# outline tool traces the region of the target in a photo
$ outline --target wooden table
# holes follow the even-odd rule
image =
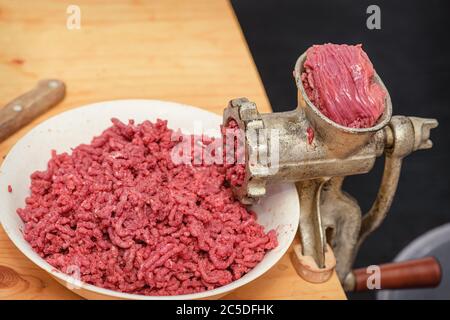
[[[53,77],[64,80],[68,87],[66,99],[59,105],[16,133],[0,145],[0,161],[17,140],[31,128],[51,116],[71,108],[98,101],[129,98],[163,99],[202,107],[220,114],[231,98],[245,96],[256,102],[261,111],[270,111],[270,106],[262,84],[231,6],[226,0],[180,1],[121,1],[79,0],[75,1],[81,10],[81,29],[68,30],[66,26],[67,8],[73,1],[16,1],[0,0],[0,105],[5,105],[11,99],[32,88],[39,79]],[[81,298],[60,285],[18,251],[0,227],[0,299],[78,299]],[[261,278],[230,294],[225,298],[246,299],[344,299],[345,295],[335,275],[326,283],[318,285],[308,283],[297,277],[287,254],[282,260]]]

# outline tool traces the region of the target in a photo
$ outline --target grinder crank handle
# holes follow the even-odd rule
[[[391,120],[384,130],[385,136],[385,161],[384,170],[380,187],[376,199],[368,213],[363,216],[358,240],[352,254],[351,261],[354,261],[358,249],[369,234],[379,227],[386,216],[392,203],[397,187],[403,159],[413,151],[424,149],[428,149],[432,147],[432,143],[430,139],[430,130],[438,126],[437,120],[424,118],[400,116],[393,116]],[[351,270],[346,271],[344,270],[342,278],[346,289],[352,287],[352,275]]]
[[[430,139],[430,130],[438,126],[437,120],[414,117],[398,116],[393,116],[389,124],[385,129],[385,161],[384,170],[380,187],[376,199],[368,213],[363,216],[357,248],[359,247],[366,237],[379,226],[384,219],[391,206],[397,187],[401,169],[403,158],[415,150],[428,149],[432,147],[432,143]]]
[[[352,273],[352,282],[346,289],[350,291],[358,292],[371,290],[419,288],[431,288],[439,285],[442,278],[442,273],[441,266],[435,257],[426,257],[407,261],[384,264],[379,266],[379,269],[370,270],[366,268],[355,269]],[[374,277],[377,271],[379,272],[379,278]]]
[[[30,91],[25,93],[7,104],[2,108],[0,108],[0,142],[9,136],[41,114],[61,101],[65,95],[65,85],[62,81],[54,79],[49,80],[43,80],[39,81],[36,87]]]

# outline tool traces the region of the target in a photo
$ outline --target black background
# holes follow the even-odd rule
[[[399,186],[394,203],[385,222],[363,245],[356,262],[356,267],[378,264],[393,260],[397,253],[416,237],[433,228],[450,221],[449,165],[450,161],[449,142],[450,132],[449,79],[450,71],[449,54],[450,6],[447,0],[408,1],[392,0],[387,1],[323,0],[306,1],[244,0],[233,0],[232,4],[238,18],[262,79],[274,111],[292,110],[296,104],[296,88],[291,74],[297,57],[311,45],[329,42],[353,44],[361,43],[388,89],[393,102],[394,114],[410,115],[437,118],[441,125],[432,131],[433,149],[414,153],[405,159]],[[379,186],[383,163],[381,158],[370,174],[347,178],[344,188],[357,198],[365,212],[369,209]],[[373,3],[381,8],[381,30],[370,30],[366,27],[367,7]],[[352,294],[350,298],[372,298],[373,294]]]

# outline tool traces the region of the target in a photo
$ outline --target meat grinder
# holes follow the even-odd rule
[[[366,128],[351,128],[342,126],[325,117],[309,100],[302,83],[301,78],[306,52],[296,62],[294,75],[298,91],[298,105],[294,111],[259,114],[256,104],[243,97],[230,101],[223,115],[223,126],[227,126],[230,120],[234,119],[243,133],[243,142],[245,149],[245,167],[246,173],[244,183],[233,188],[235,194],[243,204],[252,204],[266,194],[266,184],[274,182],[295,182],[300,202],[300,221],[298,230],[301,244],[294,248],[294,265],[301,276],[307,280],[314,282],[326,281],[335,268],[341,282],[347,287],[354,285],[351,269],[359,247],[366,237],[378,227],[387,215],[395,194],[404,157],[417,150],[432,148],[429,131],[438,125],[437,120],[405,116],[392,116],[392,106],[389,94],[380,77],[376,73],[374,79],[386,90],[385,108],[383,114],[374,127]],[[346,176],[367,173],[373,168],[376,158],[385,154],[384,172],[377,196],[369,212],[363,215],[357,201],[341,188]]]

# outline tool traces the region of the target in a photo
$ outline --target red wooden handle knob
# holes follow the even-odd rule
[[[439,285],[442,277],[442,273],[440,265],[436,258],[431,257],[424,258],[400,262],[384,264],[379,266],[379,281],[380,287],[376,288],[373,286],[376,282],[377,270],[369,270],[366,268],[355,269],[353,273],[355,277],[355,287],[354,291],[366,291],[370,289],[398,289],[435,287]],[[370,288],[367,287],[370,282]]]

